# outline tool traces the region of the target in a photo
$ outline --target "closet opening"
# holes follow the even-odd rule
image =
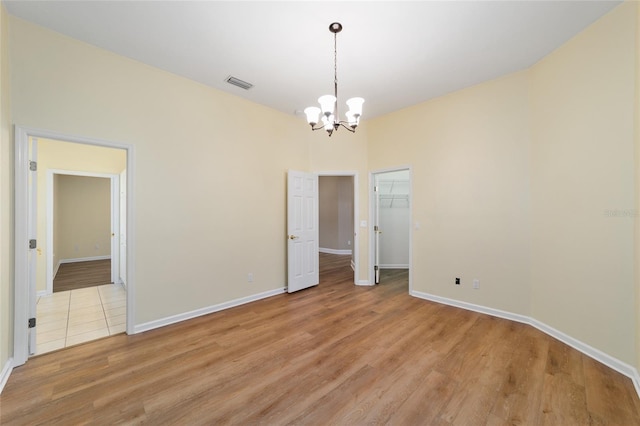
[[[399,168],[373,172],[371,176],[371,223],[370,243],[372,247],[371,254],[371,269],[372,284],[384,284],[388,282],[406,282],[407,289],[410,290],[411,252],[411,172],[409,168]]]

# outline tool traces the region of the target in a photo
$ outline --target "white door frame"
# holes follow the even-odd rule
[[[354,231],[353,246],[354,276],[354,284],[359,285],[369,285],[369,280],[360,281],[359,266],[359,228],[358,224],[359,212],[359,203],[358,190],[359,186],[358,181],[358,172],[354,171],[324,171],[315,173],[320,177],[323,176],[342,176],[353,177],[353,196],[354,216],[353,218],[354,222],[353,227]]]
[[[413,176],[411,165],[405,165],[394,167],[374,170],[369,172],[369,215],[370,219],[369,230],[369,276],[372,277],[372,282],[375,282],[374,277],[375,250],[374,243],[375,234],[373,221],[375,212],[375,196],[374,192],[375,180],[375,175],[384,173],[408,170],[409,174],[409,200],[410,204],[409,217],[409,274],[409,287],[408,291],[411,295],[413,288],[412,277],[413,265],[412,267],[413,253],[412,243],[413,227],[413,185],[412,186]]]
[[[127,226],[128,244],[127,261],[128,265],[127,288],[127,309],[126,328],[127,334],[134,334],[135,302],[135,277],[134,268],[135,236],[134,215],[135,207],[134,203],[135,151],[132,145],[89,138],[73,136],[50,131],[31,128],[24,126],[14,125],[15,159],[15,277],[13,290],[14,294],[14,344],[13,367],[24,364],[28,360],[29,354],[28,339],[29,301],[37,295],[29,293],[28,284],[29,280],[28,255],[28,229],[27,224],[28,210],[28,175],[29,171],[28,156],[28,142],[30,137],[43,138],[110,148],[124,149],[127,154],[127,168],[128,172],[127,187]]]
[[[53,234],[54,212],[54,198],[55,198],[53,181],[55,175],[63,175],[104,178],[110,179],[110,225],[112,235],[110,241],[111,271],[111,281],[118,284],[119,276],[119,241],[120,237],[119,224],[120,209],[119,208],[120,199],[119,194],[119,174],[99,173],[80,171],[74,171],[58,169],[48,169],[46,179],[46,228],[47,239],[46,262],[46,287],[45,294],[49,295],[53,293],[53,282],[55,274],[53,262]]]

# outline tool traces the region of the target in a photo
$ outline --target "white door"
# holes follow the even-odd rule
[[[379,211],[380,207],[380,193],[378,179],[379,181],[378,175],[375,175],[374,192],[374,253],[374,283],[379,285],[380,281],[380,235],[382,232],[380,228],[380,219],[379,221],[380,213]]]
[[[290,293],[319,284],[319,248],[318,209],[318,177],[314,174],[289,170],[288,175],[288,191],[287,195],[288,214],[287,218],[288,228],[288,278],[287,291]]]
[[[126,174],[126,170],[123,170],[120,174],[120,198],[119,209],[120,207],[119,216],[120,220],[119,223],[120,227],[119,231],[120,235],[119,260],[119,280],[126,288],[127,280],[127,267],[126,258],[127,246],[126,231],[127,227],[126,218],[126,201],[127,197],[126,190],[127,185]]]
[[[36,353],[36,316],[37,294],[37,246],[40,242],[37,242],[37,138],[31,138],[29,145],[29,159],[30,163],[28,177],[28,222],[27,226],[29,239],[28,268],[28,295],[29,305],[28,352],[31,356]]]

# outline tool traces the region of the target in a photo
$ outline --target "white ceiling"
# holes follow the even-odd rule
[[[620,3],[616,1],[392,1],[319,2],[301,1],[276,2],[218,1],[4,1],[9,13],[69,36],[290,114],[299,114],[306,106],[315,105],[319,95],[333,92],[333,36],[327,28],[332,21],[342,22],[344,29],[338,36],[339,103],[352,96],[365,97],[363,120],[404,108],[450,92],[529,67]],[[256,85],[248,91],[230,85],[224,81],[229,74]]]

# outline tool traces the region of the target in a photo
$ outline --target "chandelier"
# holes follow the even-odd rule
[[[362,106],[365,100],[360,97],[349,98],[346,103],[350,110],[346,114],[346,121],[339,120],[337,100],[338,93],[337,66],[337,35],[342,29],[342,25],[337,22],[330,24],[329,29],[334,35],[334,95],[323,95],[318,100],[320,107],[307,107],[304,111],[308,122],[313,131],[323,129],[327,131],[329,136],[341,126],[353,133],[358,125],[362,114]]]

